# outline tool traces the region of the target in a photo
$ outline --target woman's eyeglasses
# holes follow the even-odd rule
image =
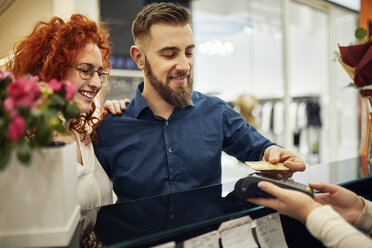
[[[89,80],[93,78],[96,71],[101,81],[101,83],[105,83],[107,79],[109,76],[109,72],[105,71],[102,69],[94,70],[94,68],[92,65],[88,64],[82,64],[74,68],[79,71],[79,76],[83,79],[85,80]]]

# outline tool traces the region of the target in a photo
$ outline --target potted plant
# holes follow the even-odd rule
[[[10,247],[53,246],[63,246],[68,245],[80,217],[80,208],[77,202],[76,183],[76,148],[74,144],[66,145],[53,143],[53,132],[59,132],[64,133],[68,132],[64,123],[74,118],[79,114],[79,110],[72,99],[75,93],[75,86],[69,82],[59,82],[53,79],[49,82],[39,82],[38,77],[24,76],[15,79],[10,71],[0,71],[0,193],[1,197],[0,212],[0,244]]]
[[[355,44],[348,46],[339,46],[340,53],[338,58],[341,64],[349,75],[353,81],[349,86],[356,87],[360,92],[363,97],[372,97],[372,42],[371,38],[366,39],[367,34],[367,30],[360,27],[355,32],[355,36],[357,39],[359,44]]]
[[[340,53],[338,54],[338,60],[353,81],[348,86],[358,89],[363,100],[362,104],[361,119],[361,171],[364,176],[366,176],[372,173],[372,126],[371,124],[372,116],[372,42],[371,37],[367,38],[367,30],[363,28],[358,28],[355,32],[355,36],[358,42],[348,46],[339,46]]]

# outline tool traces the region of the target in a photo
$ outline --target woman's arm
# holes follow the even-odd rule
[[[282,214],[289,216],[298,220],[305,224],[307,216],[315,209],[321,207],[321,204],[317,202],[309,196],[305,194],[298,191],[286,189],[281,188],[271,183],[262,181],[258,183],[258,187],[272,195],[276,198],[251,198],[246,200],[250,202],[258,205],[262,205],[276,210]]]
[[[331,205],[333,209],[337,212],[348,222],[353,225],[354,225],[361,214],[365,205],[363,199],[353,192],[342,187],[338,185],[322,183],[310,183],[310,185],[313,189],[321,191],[322,193],[315,194],[315,200],[323,205]]]
[[[266,182],[259,182],[258,187],[277,198],[252,198],[247,200],[252,203],[265,206],[276,210],[282,214],[287,215],[304,223],[313,236],[320,240],[326,247],[336,247],[340,248],[347,247],[371,247],[372,242],[366,235],[359,231],[344,220],[329,204],[337,205],[338,211],[344,211],[344,214],[350,221],[355,222],[360,215],[360,197],[356,195],[352,192],[336,185],[320,184],[309,184],[318,189],[322,189],[327,192],[315,197],[316,200],[305,194],[298,191],[280,188],[273,184]],[[321,203],[326,203],[327,205],[322,206]]]

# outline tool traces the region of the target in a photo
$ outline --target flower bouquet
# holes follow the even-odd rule
[[[74,118],[79,114],[79,110],[72,99],[75,93],[75,85],[67,81],[63,83],[53,79],[49,82],[39,82],[38,77],[28,76],[22,76],[15,79],[10,71],[0,71],[0,170],[4,170],[9,162],[13,149],[18,159],[24,164],[28,164],[31,161],[32,151],[35,148],[41,151],[40,147],[51,145],[53,137],[53,132],[68,133],[64,122]]]
[[[363,175],[366,176],[372,173],[372,127],[371,123],[372,119],[372,64],[372,42],[371,37],[366,41],[367,31],[363,28],[358,28],[355,32],[355,37],[359,40],[358,44],[347,46],[339,46],[340,52],[338,60],[353,81],[349,86],[354,87],[358,89],[363,100],[361,106],[361,140],[360,150],[361,160],[361,164],[360,168]]]
[[[355,32],[355,36],[358,40],[359,44],[347,46],[339,46],[340,54],[338,59],[341,64],[345,70],[349,75],[354,82],[348,85],[359,89],[360,93],[363,97],[372,96],[372,41],[370,37],[367,41],[365,38],[367,35],[367,31],[363,28],[358,28]]]
[[[68,245],[75,230],[80,217],[80,209],[77,199],[77,185],[76,166],[71,166],[76,163],[76,144],[73,143],[52,148],[53,132],[68,133],[64,122],[76,117],[80,112],[72,99],[75,93],[75,85],[69,82],[60,82],[54,79],[49,82],[39,82],[38,77],[28,76],[14,77],[11,72],[0,70],[0,194],[3,200],[0,206],[0,247],[64,247]]]

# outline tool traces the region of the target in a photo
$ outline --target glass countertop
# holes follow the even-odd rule
[[[165,195],[157,196],[104,206],[100,208],[89,210],[82,213],[83,218],[90,219],[95,223],[95,233],[97,238],[106,245],[110,247],[146,247],[150,244],[152,245],[170,241],[179,242],[198,233],[208,230],[216,230],[222,222],[242,216],[248,215],[254,219],[274,212],[274,210],[254,205],[238,199],[233,192],[234,187],[239,178],[233,181]],[[303,183],[314,182],[326,182],[349,185],[359,181],[370,179],[370,177],[361,177],[359,171],[360,158],[353,158],[337,162],[310,166],[306,171],[294,175],[295,180]],[[340,174],[330,176],[327,181],[323,176],[336,171]],[[284,230],[287,239],[295,235],[288,230]],[[300,222],[295,225],[306,230]],[[283,222],[288,222],[289,217],[281,216],[288,219]],[[288,244],[292,240],[287,240]]]

